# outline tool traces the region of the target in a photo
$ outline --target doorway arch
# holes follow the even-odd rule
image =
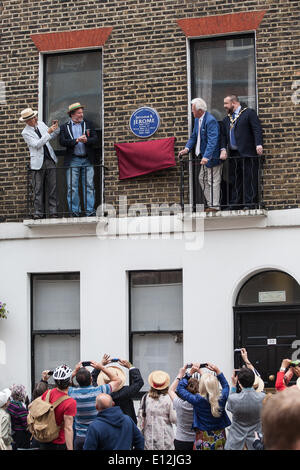
[[[282,359],[291,357],[295,350],[295,342],[300,336],[300,285],[292,276],[283,271],[271,269],[254,274],[242,285],[238,293],[234,309],[234,348],[246,347],[249,359],[261,375],[267,389],[273,389],[275,385],[276,372],[279,370]],[[235,353],[234,361],[236,369],[242,365],[240,353]]]

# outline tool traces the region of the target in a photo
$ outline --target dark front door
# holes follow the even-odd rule
[[[267,306],[263,307],[234,307],[235,325],[235,348],[246,347],[249,360],[260,374],[265,383],[265,387],[274,389],[275,385],[276,374],[280,367],[282,359],[287,358],[291,358],[298,348],[292,347],[293,342],[300,338],[300,306],[272,307]],[[239,368],[243,363],[241,360],[240,353],[235,353],[235,368]]]

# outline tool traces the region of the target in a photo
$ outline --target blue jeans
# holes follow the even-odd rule
[[[87,158],[83,157],[73,156],[70,166],[66,171],[67,183],[67,200],[70,213],[74,216],[79,216],[81,212],[81,207],[79,193],[79,187],[80,175],[83,195],[84,209],[87,216],[95,214],[94,204],[95,204],[94,176],[94,171],[93,167]]]

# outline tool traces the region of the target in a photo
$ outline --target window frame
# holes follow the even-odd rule
[[[99,206],[105,202],[105,176],[104,133],[104,88],[103,84],[104,66],[104,47],[102,46],[82,47],[72,49],[56,50],[44,50],[39,53],[39,72],[38,83],[39,81],[38,90],[38,118],[41,122],[45,120],[44,114],[45,110],[46,88],[45,84],[46,74],[46,57],[52,55],[62,55],[89,52],[99,52],[101,55],[101,81],[102,85],[101,90],[101,101],[102,105],[99,113],[101,124],[101,129],[95,128],[97,134],[99,138],[99,147],[96,148],[96,153],[99,154],[99,166],[97,163],[99,174]],[[63,157],[65,154],[65,149],[55,149],[55,153],[59,159],[63,161]],[[68,120],[67,112],[65,122]]]
[[[257,63],[257,40],[256,29],[252,30],[248,30],[236,32],[227,32],[223,34],[220,34],[186,37],[187,71],[187,88],[188,106],[187,110],[188,124],[188,137],[192,133],[194,121],[191,108],[191,101],[194,97],[192,94],[192,76],[193,72],[192,55],[192,47],[191,43],[196,41],[203,40],[203,41],[225,39],[237,39],[243,37],[252,35],[254,40],[254,65],[255,69],[254,73],[255,77],[256,110],[259,115],[258,90]],[[189,162],[189,174],[188,178],[189,182],[189,204],[193,207],[195,202],[194,191],[194,183],[193,166],[192,162]]]
[[[35,336],[52,335],[60,336],[62,335],[79,336],[79,340],[81,329],[71,329],[49,330],[34,330],[34,297],[33,293],[34,289],[34,281],[35,277],[47,275],[49,276],[62,275],[78,275],[80,284],[80,272],[73,272],[42,272],[30,273],[30,339],[31,371],[31,391],[33,391],[35,384]]]
[[[101,129],[97,128],[95,129],[99,136],[99,142],[101,142],[101,161],[104,165],[104,98],[103,75],[104,60],[103,47],[99,46],[100,47],[89,47],[70,49],[65,50],[43,51],[39,53],[39,81],[38,104],[38,119],[43,121],[44,119],[46,92],[45,80],[46,76],[46,60],[47,56],[54,55],[64,55],[88,52],[93,52],[98,51],[101,55],[101,84],[102,82],[101,97],[102,106],[99,113],[101,124]],[[56,150],[55,153],[59,156],[64,155],[64,150]],[[66,122],[68,117],[66,113]]]
[[[183,337],[184,331],[176,329],[176,330],[149,330],[143,331],[141,330],[137,331],[131,330],[132,316],[131,288],[132,284],[132,275],[137,273],[148,272],[177,272],[181,271],[182,277],[183,278],[183,268],[177,269],[146,269],[134,270],[128,271],[128,295],[129,313],[128,317],[129,339],[129,361],[133,364],[133,341],[134,335],[149,335],[158,334],[156,335],[166,334],[164,335],[171,334],[173,335],[178,334],[182,334],[182,345],[183,343]],[[141,399],[145,392],[140,390],[133,399]],[[181,283],[183,284],[183,279],[182,279]]]

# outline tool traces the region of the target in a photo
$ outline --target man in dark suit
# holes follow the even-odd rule
[[[228,114],[223,120],[221,131],[221,148],[220,159],[225,160],[229,155],[229,180],[230,186],[229,193],[229,209],[235,209],[239,208],[248,209],[255,208],[257,204],[258,189],[259,181],[259,158],[263,153],[263,145],[262,128],[258,117],[256,113],[253,109],[241,106],[238,97],[233,94],[224,98],[224,107]]]
[[[83,106],[79,103],[74,103],[69,106],[68,113],[71,119],[60,128],[60,144],[66,148],[66,153],[64,163],[67,168],[67,182],[68,192],[67,197],[70,214],[74,216],[79,216],[81,212],[81,207],[79,193],[79,180],[81,175],[82,189],[85,213],[88,217],[95,215],[94,175],[93,164],[94,166],[95,152],[93,146],[97,143],[98,139],[92,123],[84,119],[83,114]]]
[[[219,141],[220,134],[219,129],[219,125],[215,118],[207,110],[207,106],[205,102],[202,98],[196,98],[192,100],[192,111],[195,121],[193,132],[184,149],[179,152],[179,157],[189,153],[194,147],[196,156],[201,158],[200,163],[199,182],[206,200],[207,206],[205,212],[214,212],[220,209],[220,188],[222,168],[219,151],[220,148]]]

